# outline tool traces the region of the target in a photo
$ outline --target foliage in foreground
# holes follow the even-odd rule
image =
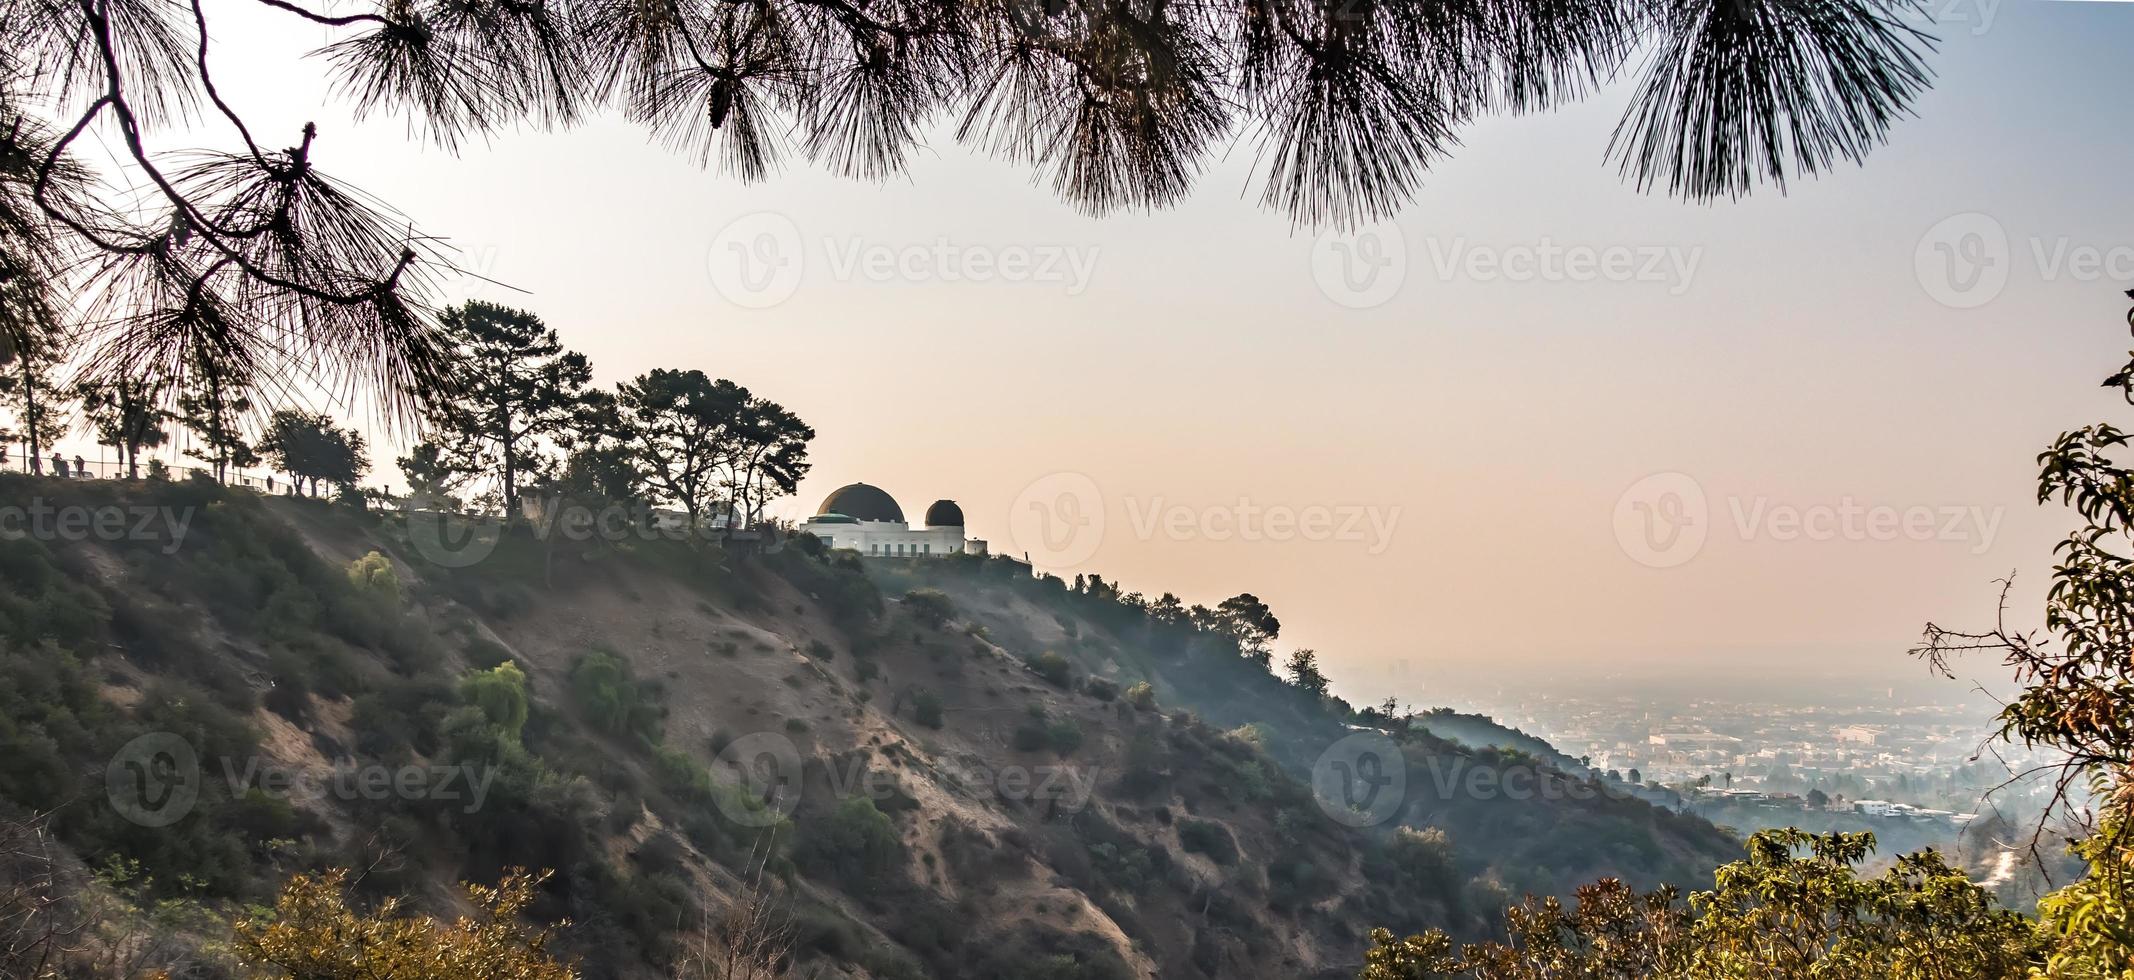
[[[494,888],[467,884],[467,898],[480,912],[445,924],[429,917],[401,916],[398,899],[385,901],[367,915],[348,907],[346,872],[334,871],[319,876],[297,875],[284,886],[270,918],[235,924],[235,946],[240,958],[260,976],[328,980],[573,980],[575,973],[547,952],[553,931],[528,929],[520,918],[546,875],[509,874]]]
[[[2023,975],[2043,954],[2043,940],[2032,923],[2013,911],[1995,907],[1991,895],[1930,851],[1904,856],[1880,877],[1861,878],[1855,868],[1873,852],[1871,834],[1814,835],[1791,829],[1758,833],[1749,840],[1749,857],[1716,870],[1714,890],[1693,894],[1685,906],[1670,888],[1641,895],[1613,879],[1582,887],[1570,909],[1556,898],[1531,899],[1507,912],[1508,941],[1459,948],[1440,931],[1398,940],[1387,930],[1375,930],[1360,980],[1417,980],[1464,977],[1480,980],[1536,980],[1559,977],[1678,978],[1682,980],[1875,977],[1896,980],[1982,980]]]

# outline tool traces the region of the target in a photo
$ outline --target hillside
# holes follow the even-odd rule
[[[216,927],[298,870],[352,867],[362,896],[411,895],[416,906],[455,911],[454,881],[492,882],[512,868],[553,869],[531,914],[569,922],[560,944],[589,977],[664,976],[717,910],[762,897],[792,926],[796,975],[828,977],[1297,977],[1353,974],[1371,926],[1483,936],[1516,891],[1559,892],[1604,873],[1643,883],[1698,879],[1739,845],[1706,823],[1601,795],[1473,790],[1468,774],[1521,772],[1551,787],[1583,782],[1524,752],[1454,744],[1414,720],[1365,715],[1289,686],[1199,632],[996,559],[866,563],[796,543],[735,553],[640,533],[618,542],[507,535],[484,559],[453,568],[427,560],[402,517],[190,483],[65,483],[0,477],[4,498],[151,518],[122,533],[9,537],[0,552],[0,819],[47,818],[81,889],[190,912],[156,927],[195,976],[217,976]],[[1321,753],[1362,726],[1398,743],[1413,777],[1389,823],[1358,825],[1316,802],[1307,782]]]

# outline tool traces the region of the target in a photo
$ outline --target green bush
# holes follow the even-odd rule
[[[1031,669],[1048,682],[1057,687],[1066,688],[1072,684],[1072,668],[1070,662],[1064,657],[1052,651],[1047,651],[1030,661]]]
[[[890,818],[879,810],[871,799],[864,797],[848,798],[827,816],[802,824],[793,856],[802,868],[815,876],[836,879],[853,891],[872,892],[892,883],[893,874],[903,865],[903,844]]]
[[[938,628],[947,624],[953,617],[955,610],[952,602],[946,594],[937,589],[926,588],[914,590],[905,594],[902,600],[903,607],[917,620],[931,627]]]
[[[402,599],[402,588],[396,572],[389,558],[374,550],[352,562],[347,569],[348,579],[358,592],[395,606],[399,605]]]
[[[1051,750],[1063,757],[1071,754],[1080,748],[1084,741],[1084,735],[1078,723],[1068,718],[1061,718],[1053,721],[1045,727],[1046,743]]]
[[[913,694],[913,717],[920,724],[933,729],[943,728],[944,718],[944,708],[941,698],[931,690],[921,689]]]
[[[609,654],[597,651],[581,657],[573,667],[570,676],[573,695],[580,709],[595,726],[611,734],[632,734],[648,744],[658,744],[665,711],[648,696],[656,692],[656,686],[636,682],[627,663]]]
[[[489,722],[515,739],[520,737],[529,713],[526,676],[514,663],[506,662],[490,670],[470,674],[460,682],[459,693],[462,700],[480,709]]]

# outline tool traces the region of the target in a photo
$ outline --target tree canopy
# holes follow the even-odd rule
[[[1549,110],[1629,73],[1638,79],[1607,153],[1631,182],[1697,201],[1729,197],[1864,158],[1928,85],[1931,38],[1907,21],[1921,13],[1911,0],[1469,0],[1424,4],[1386,0],[914,0],[907,2],[668,0],[358,0],[344,9],[300,0],[260,1],[327,34],[319,62],[357,115],[391,117],[444,149],[512,126],[563,127],[614,108],[680,152],[746,181],[764,179],[795,155],[854,178],[888,179],[937,131],[1036,170],[1066,202],[1093,213],[1167,206],[1182,198],[1209,163],[1245,143],[1257,167],[1261,202],[1303,223],[1351,224],[1387,217],[1403,204],[1465,126],[1486,113]],[[0,0],[0,260],[0,348],[53,343],[71,313],[89,327],[83,359],[96,371],[172,384],[200,363],[221,363],[255,384],[311,379],[380,395],[395,412],[446,389],[449,343],[432,304],[451,255],[400,213],[330,175],[339,133],[265,131],[247,122],[239,95],[221,89],[209,15],[200,0]],[[79,161],[99,138],[114,150],[116,173],[96,173]],[[205,137],[221,147],[184,149],[169,143]]]

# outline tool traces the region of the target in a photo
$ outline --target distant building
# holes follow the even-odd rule
[[[1883,736],[1883,730],[1873,726],[1853,725],[1835,728],[1832,733],[1834,740],[1843,743],[1871,746],[1876,745]]]
[[[800,526],[801,531],[812,534],[832,548],[854,551],[869,557],[941,557],[956,554],[987,554],[987,542],[964,537],[964,514],[954,501],[942,499],[927,508],[924,526],[911,527],[897,502],[884,490],[864,483],[853,483],[830,493],[816,513]]]
[[[1698,732],[1653,732],[1648,735],[1648,745],[1685,749],[1706,749],[1723,748],[1740,744],[1739,738],[1707,731]]]

